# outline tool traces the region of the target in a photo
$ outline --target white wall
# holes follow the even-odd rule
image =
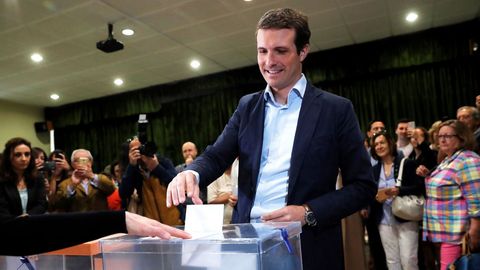
[[[36,134],[34,126],[34,122],[44,122],[44,113],[42,107],[29,106],[0,100],[0,151],[3,151],[5,143],[10,139],[14,137],[22,137],[30,141],[33,147],[39,147],[43,149],[48,153],[50,153],[49,138],[48,132]]]

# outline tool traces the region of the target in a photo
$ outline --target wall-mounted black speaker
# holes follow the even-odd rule
[[[48,132],[47,122],[35,122],[34,125],[35,131],[38,133],[44,132]]]

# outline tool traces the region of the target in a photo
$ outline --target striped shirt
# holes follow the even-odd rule
[[[454,243],[460,243],[464,234],[468,229],[469,219],[472,217],[480,217],[480,158],[475,152],[464,150],[459,150],[450,157],[445,158],[433,172],[425,179],[427,198],[423,219],[423,238],[433,242]]]

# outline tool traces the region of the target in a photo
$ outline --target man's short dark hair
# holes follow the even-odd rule
[[[373,123],[378,122],[380,122],[384,124],[385,125],[383,121],[379,119],[375,119],[371,120],[368,124],[368,128],[367,131],[370,131],[372,127]]]
[[[407,118],[401,118],[403,119],[399,119],[396,123],[395,129],[396,128],[398,128],[398,125],[401,123],[407,123],[413,121]]]
[[[295,43],[297,50],[297,54],[300,54],[300,52],[309,42],[310,36],[311,34],[308,23],[308,17],[300,12],[293,9],[287,8],[280,8],[276,9],[272,9],[266,12],[260,19],[257,25],[257,29],[255,34],[257,35],[259,29],[291,29],[295,30]]]

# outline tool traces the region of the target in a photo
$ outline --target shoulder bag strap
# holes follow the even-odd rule
[[[406,158],[402,158],[401,163],[400,161],[400,166],[398,175],[396,183],[397,188],[398,187],[400,187],[402,183],[403,174],[403,170],[404,164]]]

